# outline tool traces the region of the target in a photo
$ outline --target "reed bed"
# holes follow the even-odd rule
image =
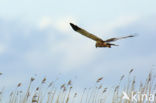
[[[70,80],[65,83],[58,85],[57,80],[55,80],[52,82],[47,82],[47,78],[43,78],[38,86],[34,86],[33,84],[36,78],[32,77],[31,77],[26,89],[21,89],[23,84],[22,83],[18,83],[15,89],[8,94],[9,95],[4,97],[3,93],[6,91],[2,89],[0,89],[0,103],[156,103],[156,83],[155,79],[156,77],[152,72],[152,71],[148,74],[146,79],[141,81],[142,82],[137,82],[135,77],[132,74],[134,70],[132,68],[128,73],[127,75],[122,75],[116,83],[115,86],[105,87],[104,82],[104,78],[102,77],[98,78],[94,83],[95,85],[89,88],[85,88],[81,90],[77,90],[77,91],[74,89],[72,80]],[[129,97],[129,99],[123,99],[124,93],[123,95],[123,90]],[[137,93],[137,101],[135,101],[131,94],[136,95]],[[142,98],[139,94],[147,94],[147,96],[144,95]],[[2,72],[1,74],[0,72],[0,77],[3,76]],[[151,94],[154,94],[153,97],[151,97]],[[153,99],[153,101],[150,100]],[[149,98],[151,99],[146,99]]]

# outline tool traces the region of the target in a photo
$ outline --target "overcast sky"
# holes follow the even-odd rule
[[[155,46],[156,42],[156,4],[155,0],[79,0],[75,1],[71,0],[0,0],[0,70],[4,75],[0,79],[1,83],[5,86],[14,86],[21,81],[27,81],[31,76],[46,77],[51,80],[56,79],[59,75],[64,80],[72,79],[78,82],[76,84],[88,85],[94,82],[99,76],[104,76],[106,81],[106,85],[111,85],[114,81],[119,80],[121,75],[127,73],[130,69],[134,68],[136,77],[142,79],[156,64],[156,50]],[[70,22],[75,23],[85,29],[105,39],[116,36],[117,37],[125,35],[137,33],[137,37],[119,41],[115,43],[120,45],[119,47],[107,48],[95,48],[95,42],[73,31],[69,25]]]

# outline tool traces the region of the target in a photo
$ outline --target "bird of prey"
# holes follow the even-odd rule
[[[74,31],[75,31],[95,41],[96,41],[95,47],[97,48],[98,47],[106,47],[111,48],[111,46],[119,46],[110,42],[112,42],[122,39],[133,37],[136,35],[129,35],[117,38],[112,38],[105,40],[102,39],[93,34],[92,34],[85,30],[72,23],[70,23],[70,25]]]

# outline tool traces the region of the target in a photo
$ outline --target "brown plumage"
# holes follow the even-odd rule
[[[70,23],[70,25],[74,31],[75,31],[95,41],[96,41],[96,45],[94,46],[99,47],[106,47],[111,48],[111,46],[118,46],[118,45],[110,43],[111,42],[117,41],[118,40],[128,38],[136,36],[134,35],[130,35],[117,38],[112,38],[105,40],[104,40],[93,34],[92,34],[85,30],[81,28],[76,25],[75,25],[72,23]]]

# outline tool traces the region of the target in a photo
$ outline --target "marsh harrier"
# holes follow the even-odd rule
[[[96,41],[96,45],[95,43],[96,48],[99,47],[106,47],[111,48],[111,46],[119,46],[110,42],[112,42],[122,39],[133,37],[136,35],[129,35],[117,38],[112,38],[105,40],[102,39],[93,34],[92,34],[85,30],[72,23],[70,23],[71,26],[73,30],[91,39],[95,41]]]

